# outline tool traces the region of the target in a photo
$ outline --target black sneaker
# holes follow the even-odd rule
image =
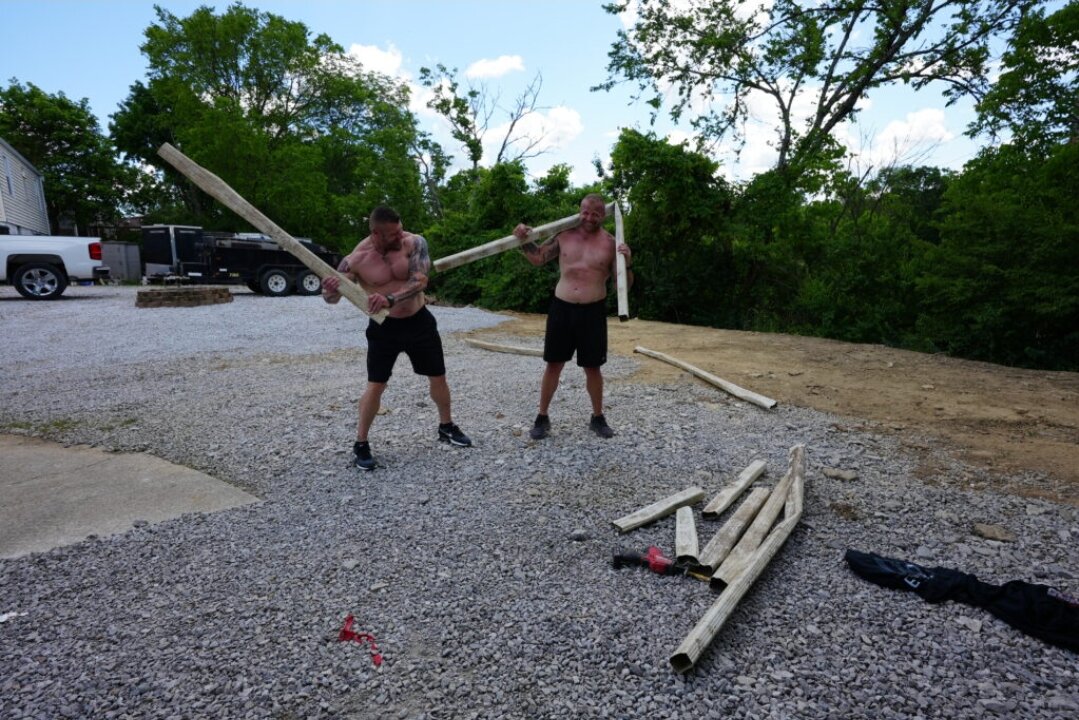
[[[454,424],[450,423],[448,424],[440,424],[438,431],[438,439],[442,442],[447,442],[454,446],[463,447],[472,447],[472,441]]]
[[[363,471],[371,471],[376,467],[376,463],[372,456],[369,443],[356,441],[354,444],[354,455],[353,464],[359,469]]]
[[[529,434],[531,439],[538,440],[547,437],[550,427],[550,421],[548,415],[538,414],[535,420],[534,425]]]
[[[603,414],[592,416],[589,426],[592,431],[600,437],[605,438],[610,438],[616,434],[608,425]]]

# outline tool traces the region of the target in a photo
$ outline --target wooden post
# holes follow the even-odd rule
[[[743,470],[732,484],[719,492],[705,507],[702,512],[703,517],[714,517],[720,515],[748,487],[764,472],[766,464],[764,460],[756,460]]]
[[[498,344],[471,338],[465,338],[465,342],[473,346],[492,351],[497,352],[516,354],[542,357],[543,353],[543,349],[530,348],[515,346]]]
[[[719,590],[732,582],[752,560],[753,554],[771,529],[780,512],[784,510],[790,488],[794,481],[794,468],[793,462],[740,540],[713,575],[710,583],[713,589]]]
[[[506,237],[439,259],[434,262],[434,269],[439,272],[461,266],[477,260],[519,247],[530,242],[540,241],[566,230],[571,229],[580,224],[580,215],[576,214],[535,228],[530,232],[525,240],[521,240],[512,234]],[[612,212],[614,204],[610,203],[605,206],[605,210],[608,215]]]
[[[763,487],[753,489],[736,511],[722,526],[699,554],[698,563],[713,571],[722,563],[741,536],[746,527],[756,515],[770,494],[771,490]]]
[[[680,507],[693,504],[704,498],[705,494],[704,490],[699,487],[693,486],[686,489],[612,522],[622,533],[635,529],[674,512]]]
[[[364,290],[322,260],[263,214],[214,174],[194,162],[170,144],[165,142],[158,150],[158,154],[205,192],[216,199],[253,226],[273,239],[280,247],[294,256],[320,278],[336,277],[340,280],[339,293],[379,324],[388,315],[386,309],[374,314],[368,313],[368,296]]]
[[[615,231],[616,267],[616,283],[617,303],[619,320],[623,322],[628,321],[629,317],[628,302],[628,284],[626,260],[623,255],[617,252],[618,247],[625,242],[623,219],[619,203],[614,203]]]
[[[767,409],[773,408],[777,403],[774,399],[768,398],[743,388],[682,361],[660,352],[653,351],[643,347],[637,346],[634,351],[665,362],[685,370],[705,381],[741,399]]]
[[[675,671],[684,673],[691,669],[732,614],[737,605],[789,536],[801,517],[804,505],[804,445],[791,448],[789,473],[794,477],[790,489],[790,514],[786,515],[783,521],[773,529],[755,552],[749,565],[724,591],[671,656],[669,660]]]
[[[696,564],[698,556],[698,537],[695,525],[692,508],[688,506],[681,506],[676,513],[676,530],[675,549],[676,561],[690,561]]]

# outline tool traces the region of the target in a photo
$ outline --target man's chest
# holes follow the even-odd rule
[[[385,285],[395,281],[403,281],[409,277],[409,258],[404,248],[391,251],[384,255],[375,251],[363,253],[357,258],[357,262],[353,269],[362,281],[374,285]]]
[[[605,269],[609,267],[613,259],[613,243],[606,238],[600,236],[595,238],[583,239],[579,237],[571,237],[560,240],[560,264],[564,266],[581,267],[591,267],[597,269]]]

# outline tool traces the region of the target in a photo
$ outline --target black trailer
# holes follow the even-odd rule
[[[314,295],[320,292],[321,280],[295,257],[282,249],[269,237],[258,233],[228,233],[205,231],[202,227],[173,225],[150,225],[142,227],[142,245],[143,273],[149,282],[196,282],[202,284],[244,284],[255,292],[271,296],[284,296],[295,292],[302,295]],[[308,239],[296,239],[333,268],[337,266],[343,256]]]

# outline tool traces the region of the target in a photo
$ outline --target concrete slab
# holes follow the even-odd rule
[[[258,498],[201,472],[142,453],[109,453],[85,446],[68,447],[39,439],[12,435],[0,435],[0,524],[0,558],[12,558],[78,542],[93,534],[100,536],[122,533],[132,528],[136,521],[159,522],[190,512],[210,512],[257,502]]]

